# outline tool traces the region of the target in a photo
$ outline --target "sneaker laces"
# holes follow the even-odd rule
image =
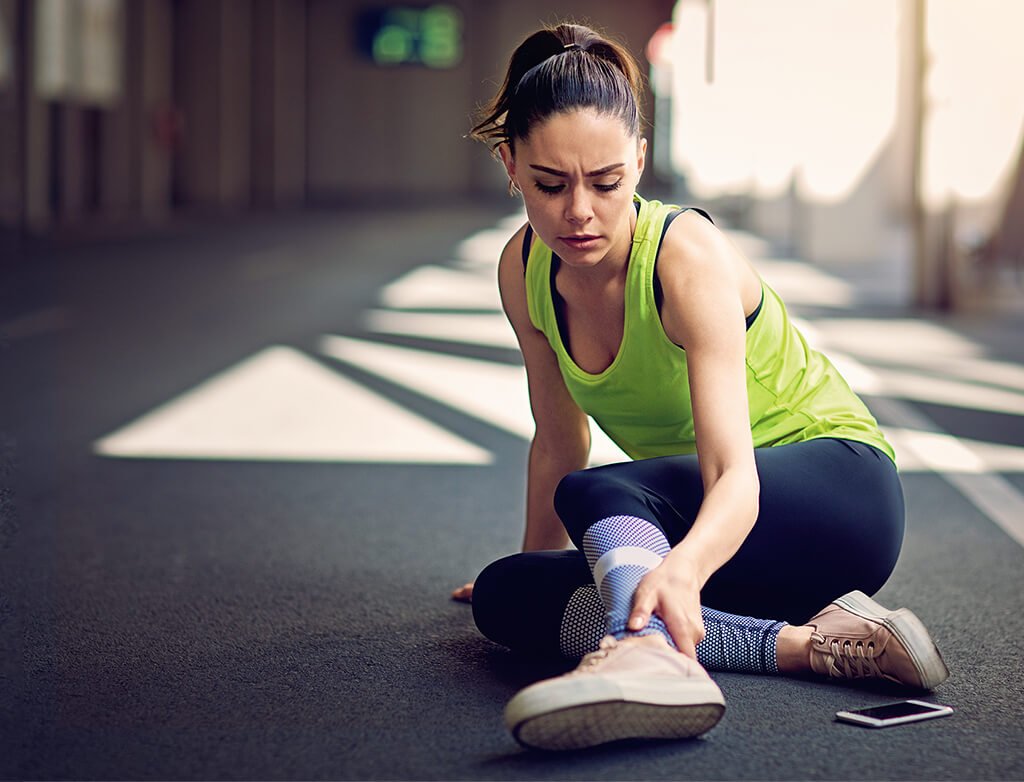
[[[893,679],[893,677],[886,674],[880,669],[876,661],[877,651],[874,643],[870,641],[832,638],[827,645],[832,658],[829,668],[829,675],[838,678],[852,679],[874,677]],[[812,639],[818,644],[826,643],[826,638],[820,634],[812,633]]]

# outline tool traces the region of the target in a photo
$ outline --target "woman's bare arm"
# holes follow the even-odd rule
[[[531,409],[535,424],[535,431],[530,447],[527,475],[526,520],[522,551],[566,548],[570,541],[554,509],[553,496],[559,481],[566,473],[586,467],[590,446],[589,423],[587,417],[571,398],[562,378],[555,355],[543,333],[535,328],[529,318],[522,258],[525,225],[507,244],[500,259],[498,277],[503,307],[520,345],[527,373]],[[452,594],[457,599],[471,600],[472,584],[467,584]]]
[[[750,299],[761,290],[757,276],[729,241],[714,226],[693,212],[678,217],[666,237],[658,267],[664,293],[662,319],[669,338],[686,349],[698,457],[704,485],[704,500],[688,535],[676,545],[663,562],[642,581],[636,594],[630,626],[643,626],[655,610],[666,623],[679,647],[690,654],[704,635],[698,594],[710,576],[736,553],[754,525],[758,511],[759,484],[753,451],[746,387],[745,314]]]

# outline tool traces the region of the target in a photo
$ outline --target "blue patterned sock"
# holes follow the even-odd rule
[[[698,661],[709,671],[756,673],[761,674],[778,674],[776,655],[776,644],[778,635],[785,622],[758,619],[726,613],[703,607],[702,612],[706,633],[704,640],[696,648]]]
[[[671,636],[660,617],[653,616],[646,626],[638,631],[627,630],[635,589],[645,574],[656,567],[669,552],[670,547],[662,532],[647,520],[631,516],[612,516],[597,521],[587,529],[583,536],[583,548],[594,577],[595,583],[606,611],[606,632],[619,639],[632,635],[661,634],[674,647]]]
[[[786,623],[729,614],[704,607],[702,611],[706,632],[705,638],[696,648],[698,661],[709,671],[778,674],[775,651],[778,633]],[[559,644],[561,653],[568,659],[578,659],[598,648],[599,641],[607,631],[607,620],[604,606],[595,586],[588,585],[576,588],[567,604],[561,622]]]

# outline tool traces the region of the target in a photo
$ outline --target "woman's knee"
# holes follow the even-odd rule
[[[837,573],[847,572],[849,581],[857,583],[850,587],[872,594],[884,585],[895,568],[902,548],[905,525],[905,509],[901,484],[895,469],[888,457],[883,456],[874,463],[869,459],[857,482],[860,490],[837,514],[842,521],[836,521],[836,539],[830,547],[840,555],[834,564]]]
[[[572,472],[563,477],[555,491],[554,507],[569,535],[577,545],[586,529],[596,521],[607,516],[625,514],[646,515],[646,509],[639,487],[617,475],[611,465]]]
[[[516,554],[492,562],[475,578],[471,604],[474,620],[481,633],[491,640],[504,645],[508,645],[509,622],[507,621],[508,603],[516,593]]]
[[[559,631],[565,606],[573,593],[580,585],[592,582],[585,557],[576,550],[531,552],[511,555],[493,562],[482,571],[475,581],[472,602],[473,619],[481,633],[492,641],[518,651],[543,654],[558,653]]]

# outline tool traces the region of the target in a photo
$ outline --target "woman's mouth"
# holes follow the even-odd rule
[[[588,249],[598,242],[600,237],[593,235],[573,235],[560,237],[562,242],[573,249],[582,250]]]

